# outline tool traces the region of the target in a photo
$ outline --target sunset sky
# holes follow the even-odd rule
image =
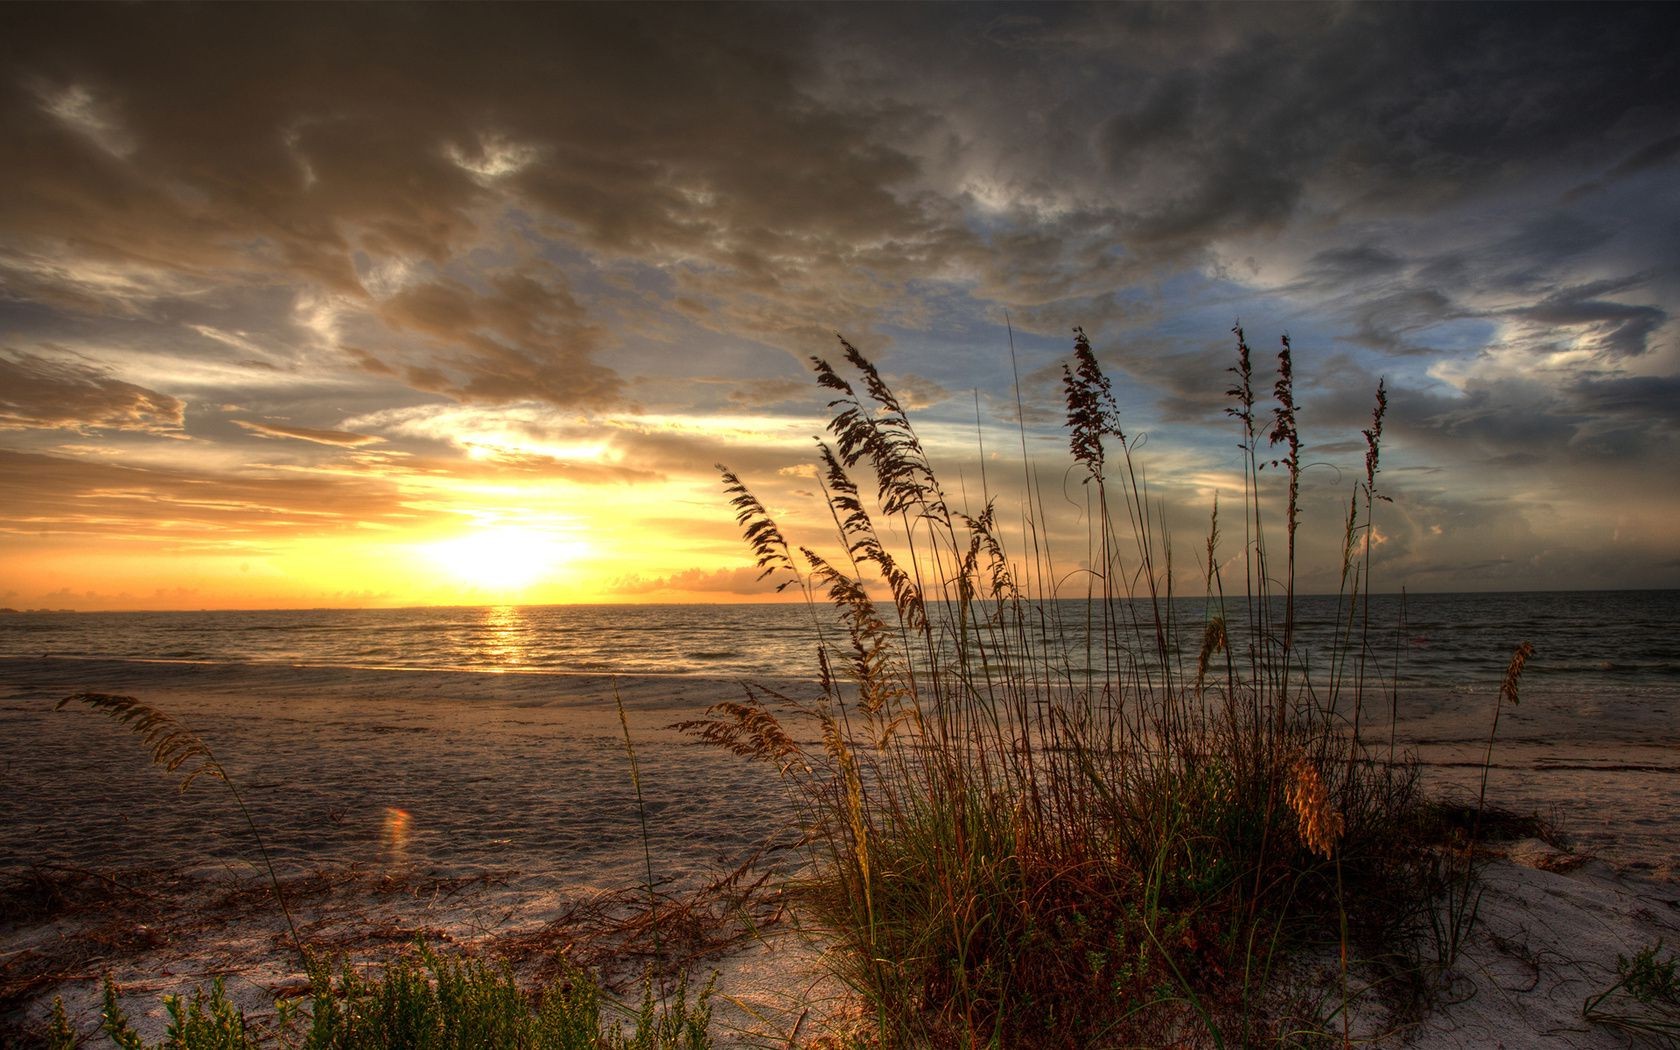
[[[1379,376],[1391,393],[1375,560],[1379,590],[1680,587],[1680,51],[1670,6],[633,6],[97,6],[0,6],[0,606],[93,609],[294,607],[521,601],[741,601],[761,593],[712,465],[737,470],[799,540],[830,535],[807,468],[826,407],[806,362],[843,334],[876,360],[912,407],[954,497],[978,500],[983,442],[990,489],[1008,500],[1025,443],[1071,544],[1085,496],[1067,472],[1059,378],[1077,324],[1091,335],[1181,548],[1196,550],[1214,496],[1241,498],[1237,436],[1224,412],[1237,321],[1268,371],[1280,333],[1293,338],[1308,469],[1305,590],[1335,590],[1336,543]],[[1006,313],[1013,326],[1026,432],[1018,428]]]

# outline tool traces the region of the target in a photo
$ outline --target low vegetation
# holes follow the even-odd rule
[[[1239,558],[1225,560],[1221,508],[1214,506],[1199,576],[1200,615],[1184,623],[1171,545],[1096,357],[1082,331],[1064,373],[1070,452],[1087,494],[1087,544],[1071,559],[1053,547],[1033,477],[1012,551],[990,494],[964,508],[948,496],[904,408],[871,362],[841,339],[854,380],[821,358],[813,362],[834,414],[818,471],[840,554],[794,544],[740,477],[719,469],[762,572],[805,594],[820,641],[820,695],[799,697],[756,689],[685,727],[705,741],[775,764],[803,799],[817,864],[802,899],[836,946],[841,973],[867,1006],[866,1041],[884,1046],[1015,1047],[1295,1043],[1316,1033],[1348,1037],[1350,971],[1359,966],[1392,998],[1417,994],[1452,964],[1475,910],[1469,851],[1441,852],[1407,758],[1360,735],[1367,705],[1384,697],[1368,680],[1369,574],[1386,392],[1380,383],[1345,521],[1337,643],[1310,666],[1296,638],[1295,573],[1302,461],[1289,341],[1283,340],[1269,414],[1257,404],[1251,352],[1238,328],[1230,409],[1244,457]],[[1305,1010],[1279,975],[1313,954],[1338,961],[1340,994]],[[1520,658],[1506,681],[1512,703]]]
[[[282,1001],[272,1024],[258,1028],[227,997],[221,979],[189,996],[166,996],[167,1029],[158,1050],[242,1050],[277,1044],[309,1050],[471,1050],[488,1047],[517,1047],[532,1050],[705,1050],[710,1047],[710,984],[690,1003],[680,983],[669,1003],[657,1002],[651,981],[644,984],[640,1009],[615,1018],[603,1006],[615,1006],[588,975],[577,970],[548,986],[533,1000],[518,987],[511,972],[472,960],[450,960],[421,947],[415,957],[397,960],[376,976],[363,976],[346,966],[335,973],[316,961],[310,965],[311,993],[304,999]],[[119,1003],[116,987],[106,978],[100,1031],[123,1050],[147,1050],[149,1045],[132,1025]],[[60,1002],[56,1002],[47,1044],[55,1050],[69,1050],[80,1045]]]
[[[1617,980],[1602,992],[1588,998],[1583,1004],[1582,1017],[1588,1022],[1622,1032],[1632,1038],[1664,1046],[1680,1046],[1680,955],[1670,951],[1664,959],[1662,940],[1658,941],[1629,957],[1617,955]]]
[[[479,959],[442,957],[423,943],[379,969],[363,972],[342,961],[336,970],[302,937],[255,820],[210,745],[174,716],[131,696],[85,692],[64,698],[57,707],[85,706],[130,729],[151,752],[153,763],[179,779],[182,793],[201,777],[223,782],[259,850],[271,892],[308,979],[308,995],[275,1001],[273,1015],[254,1022],[228,997],[221,977],[188,995],[164,996],[166,1023],[163,1041],[150,1045],[126,1014],[111,976],[105,977],[98,1035],[125,1050],[249,1050],[276,1046],[309,1050],[471,1050],[488,1047],[516,1047],[531,1050],[710,1050],[712,982],[692,997],[686,973],[670,974],[656,992],[651,963],[644,977],[639,1007],[629,1007],[607,994],[595,976],[558,954],[540,969],[546,978],[533,988],[522,988],[509,965],[498,967]],[[650,871],[643,910],[598,926],[602,941],[627,949],[651,935],[654,959],[662,958],[661,942],[674,941],[697,956],[737,942],[739,922],[753,922],[753,908],[747,897],[767,876],[748,881],[745,865],[681,900],[656,895]],[[56,998],[42,1041],[53,1050],[72,1050],[85,1042]],[[639,770],[626,722],[625,744],[640,802]],[[713,914],[722,905],[731,916]]]

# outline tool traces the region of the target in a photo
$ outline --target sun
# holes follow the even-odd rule
[[[521,591],[543,580],[580,553],[581,544],[537,530],[513,526],[497,526],[428,545],[426,552],[434,562],[451,576],[480,589],[501,592]]]

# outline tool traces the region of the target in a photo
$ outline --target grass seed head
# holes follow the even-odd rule
[[[1287,790],[1287,801],[1297,818],[1301,838],[1311,851],[1327,859],[1333,856],[1336,844],[1344,829],[1344,817],[1331,803],[1324,781],[1317,768],[1304,753],[1296,759],[1291,769],[1290,783]]]

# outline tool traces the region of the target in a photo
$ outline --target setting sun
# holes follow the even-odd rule
[[[514,526],[503,526],[485,529],[428,545],[424,551],[434,564],[461,582],[491,591],[519,591],[540,583],[584,552],[584,545],[578,541],[562,539],[538,530]]]

